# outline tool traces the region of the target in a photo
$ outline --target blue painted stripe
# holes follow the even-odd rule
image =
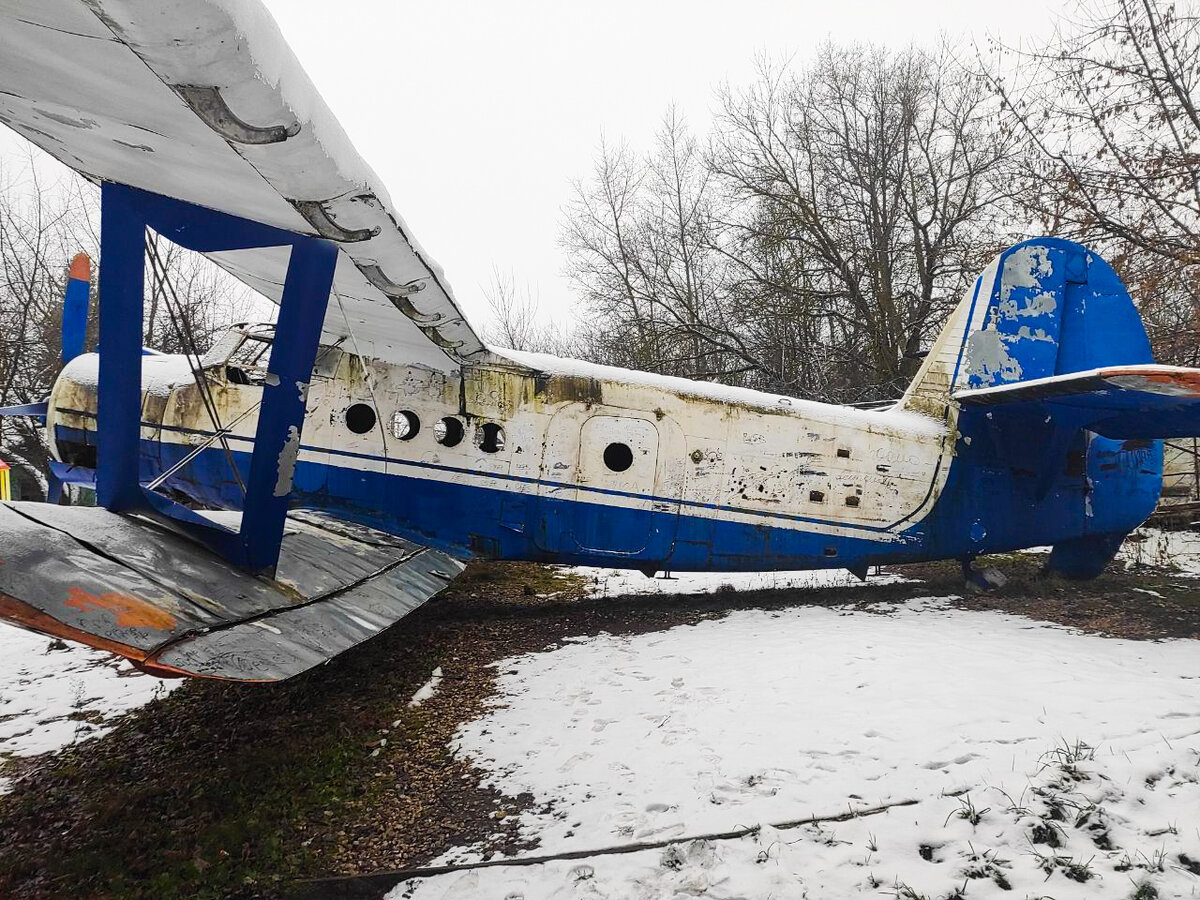
[[[483,473],[472,469],[358,453],[303,444],[301,450],[321,454],[391,464],[442,472],[538,486],[574,489],[582,492],[651,502],[672,504],[690,508],[742,514],[758,517],[766,521],[780,521],[840,528],[873,534],[888,533],[920,512],[931,494],[942,461],[940,456],[932,481],[921,504],[914,510],[895,522],[885,525],[868,525],[832,519],[825,519],[661,496],[620,491],[589,486],[549,481],[531,477],[500,473]],[[213,432],[145,422],[147,428],[199,436],[211,437]],[[228,438],[253,444],[252,438],[230,434]],[[75,410],[62,411],[95,419],[94,414]]]
[[[951,394],[955,389],[957,379],[974,316],[974,312],[982,284],[982,275],[976,278],[975,287],[960,343],[958,354],[949,388]],[[997,274],[999,274],[999,264],[997,264]]]

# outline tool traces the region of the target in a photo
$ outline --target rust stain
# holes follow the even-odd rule
[[[1146,383],[1176,389],[1180,394],[1200,395],[1200,374],[1188,371],[1180,372],[1147,372],[1134,369],[1128,369],[1116,367],[1102,370],[1101,376],[1105,378],[1113,377],[1134,378]]]
[[[0,617],[27,629],[43,634],[60,637],[123,656],[132,660],[139,660],[145,658],[145,652],[137,648],[111,641],[67,625],[23,602],[0,591]]]
[[[113,613],[117,626],[124,627],[145,628],[162,631],[172,631],[176,626],[175,616],[141,599],[130,595],[113,592],[92,594],[76,586],[69,589],[66,605],[83,612],[95,609]]]

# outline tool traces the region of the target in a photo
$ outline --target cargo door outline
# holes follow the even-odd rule
[[[679,505],[666,462],[676,443],[678,427],[663,429],[660,422],[621,410],[571,404],[555,413],[547,430],[539,483],[538,524],[534,537],[543,550],[605,557],[665,560],[673,550]],[[605,450],[613,443],[628,446],[632,460],[625,471],[613,471],[604,461]]]

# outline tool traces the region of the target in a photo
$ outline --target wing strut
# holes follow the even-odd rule
[[[273,573],[277,565],[306,410],[306,397],[337,260],[337,246],[330,241],[306,236],[112,182],[102,185],[100,300],[100,365],[98,397],[97,501],[112,512],[152,512],[172,523],[232,564],[250,572]],[[147,227],[182,247],[201,253],[279,246],[289,246],[291,251],[248,476],[243,514],[239,530],[224,527],[140,484],[142,322],[145,268],[144,241]]]

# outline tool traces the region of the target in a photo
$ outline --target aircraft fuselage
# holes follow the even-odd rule
[[[322,347],[308,392],[307,416],[295,472],[293,505],[321,510],[467,557],[535,560],[656,570],[779,570],[845,568],[861,573],[873,564],[971,556],[1098,534],[1126,533],[1147,515],[1158,496],[1161,450],[1157,442],[1117,442],[1082,433],[1060,470],[1048,478],[1037,458],[1036,433],[1026,449],[998,446],[988,433],[986,414],[948,404],[927,414],[901,408],[867,411],[506,351],[504,363],[470,366],[451,374],[361,359],[344,347]],[[181,357],[145,357],[140,472],[144,484],[169,473],[162,485],[204,505],[238,509],[241,490],[228,461],[232,458],[246,479],[270,334],[236,327],[204,360],[205,378],[229,447],[213,439],[216,430],[190,369]],[[48,426],[57,458],[86,467],[94,456],[96,356],[82,356],[64,371],[51,398]]]

